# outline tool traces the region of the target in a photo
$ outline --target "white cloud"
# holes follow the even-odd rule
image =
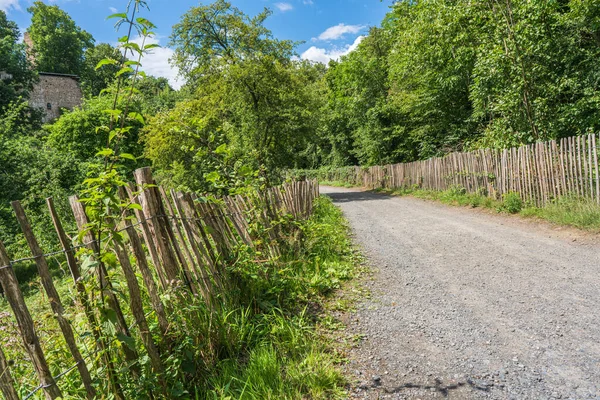
[[[330,60],[339,60],[343,56],[348,54],[357,48],[360,43],[366,36],[358,36],[354,42],[342,48],[334,48],[330,49],[320,48],[313,46],[311,47],[301,54],[301,59],[308,60],[325,64],[328,64]]]
[[[366,27],[363,25],[346,25],[343,23],[328,28],[315,39],[313,37],[313,41],[318,39],[319,40],[335,40],[340,39],[347,34],[355,34],[359,32]]]
[[[0,0],[0,10],[7,12],[12,8],[16,10],[20,10],[19,0]]]
[[[109,10],[114,14],[116,14],[118,12],[117,8],[113,7],[109,7]]]
[[[174,53],[173,49],[166,47],[160,47],[149,50],[149,53],[144,55],[141,62],[142,64],[142,70],[148,75],[152,75],[158,77],[163,77],[168,79],[171,86],[176,89],[179,89],[184,83],[178,75],[179,71],[176,67],[170,65],[169,59],[173,57]],[[146,39],[146,44],[160,44],[160,37],[153,37]],[[143,38],[139,37],[133,40],[141,46]]]
[[[276,3],[274,4],[281,12],[285,12],[293,10],[293,6],[289,3],[285,3],[279,2],[281,3]]]
[[[313,0],[303,0],[303,4],[306,5],[312,5],[314,4]]]

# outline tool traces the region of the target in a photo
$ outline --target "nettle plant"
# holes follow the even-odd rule
[[[127,34],[118,40],[122,56],[120,60],[104,59],[97,64],[97,69],[110,65],[120,65],[115,84],[111,88],[105,89],[101,95],[112,96],[112,108],[105,110],[109,117],[107,125],[96,127],[96,134],[106,136],[106,145],[97,152],[98,161],[89,177],[84,181],[79,201],[85,208],[88,221],[79,232],[79,241],[83,243],[91,238],[93,245],[79,251],[78,255],[82,261],[82,271],[86,289],[91,295],[92,306],[97,310],[100,318],[96,339],[100,338],[105,345],[103,358],[109,375],[107,385],[117,387],[113,381],[118,373],[111,357],[112,351],[119,350],[125,354],[127,369],[134,372],[132,377],[139,383],[142,377],[152,373],[144,374],[144,363],[150,363],[145,356],[137,361],[135,341],[123,326],[124,320],[115,297],[119,292],[119,284],[116,279],[112,284],[110,277],[118,274],[117,250],[123,245],[124,239],[120,229],[133,210],[142,208],[124,195],[128,180],[124,175],[128,163],[137,161],[134,155],[121,151],[123,143],[136,125],[144,124],[144,117],[134,110],[133,103],[138,92],[136,86],[146,75],[141,69],[143,56],[158,45],[146,42],[154,35],[155,24],[146,19],[138,16],[141,10],[149,8],[145,0],[130,0],[124,13],[111,14],[108,19],[117,19],[116,29],[126,28]],[[114,358],[114,363],[119,367],[124,365]],[[155,376],[149,380],[162,378]]]
[[[134,208],[140,206],[121,201],[119,189],[127,185],[122,175],[125,161],[137,161],[134,155],[120,151],[120,145],[130,133],[136,124],[144,124],[144,118],[140,113],[131,110],[135,94],[139,93],[135,85],[147,75],[141,70],[143,55],[159,45],[155,44],[146,44],[147,40],[154,35],[155,25],[147,19],[136,16],[142,8],[148,8],[146,1],[140,0],[129,0],[126,13],[116,13],[107,18],[119,18],[115,26],[119,29],[124,25],[128,27],[128,33],[119,39],[119,47],[122,51],[122,60],[104,59],[99,62],[96,70],[106,65],[116,65],[120,63],[120,69],[116,75],[116,86],[103,90],[101,94],[107,93],[113,96],[112,108],[104,111],[111,117],[108,125],[96,127],[96,133],[106,135],[106,145],[96,153],[103,161],[98,166],[96,173],[85,180],[83,192],[84,198],[80,199],[89,213],[90,223],[87,228],[88,232],[92,232],[99,244],[104,243],[108,244],[120,236],[114,231],[118,221],[122,216],[121,209]],[[140,36],[138,41],[131,40],[134,32]]]

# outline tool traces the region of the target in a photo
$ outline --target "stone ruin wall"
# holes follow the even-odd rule
[[[49,122],[57,118],[61,115],[61,108],[71,109],[82,104],[83,95],[79,83],[75,77],[40,73],[39,78],[39,82],[35,84],[30,97],[30,105],[44,112],[43,122]]]

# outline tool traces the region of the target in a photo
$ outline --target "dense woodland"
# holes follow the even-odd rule
[[[264,25],[272,11],[248,17],[224,0],[191,8],[173,28],[170,45],[176,50],[172,63],[179,68],[187,84],[179,91],[173,90],[165,79],[130,73],[136,89],[126,107],[136,115],[118,149],[132,155],[118,167],[125,177],[136,167],[151,165],[162,183],[180,189],[221,194],[276,181],[282,169],[353,165],[373,165],[424,159],[453,151],[487,147],[500,148],[598,131],[600,124],[600,3],[589,0],[492,0],[478,1],[452,0],[394,1],[382,24],[371,28],[356,50],[327,66],[298,59],[297,43],[274,37]],[[104,157],[98,154],[110,133],[95,128],[108,124],[120,65],[127,53],[107,43],[98,43],[60,8],[37,1],[29,9],[33,19],[29,31],[36,63],[32,66],[16,25],[0,10],[0,70],[13,76],[0,82],[0,237],[15,246],[16,227],[8,201],[21,199],[34,214],[47,196],[54,196],[64,209],[67,195],[80,191],[85,178],[96,174]],[[42,127],[38,114],[27,106],[27,94],[36,78],[36,71],[79,74],[86,98],[82,107],[64,114],[54,123]],[[42,211],[36,226],[44,226]]]

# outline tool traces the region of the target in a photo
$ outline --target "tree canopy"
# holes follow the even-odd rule
[[[33,44],[32,53],[35,58],[35,63],[38,70],[44,72],[48,72],[81,75],[84,69],[85,51],[93,46],[94,40],[91,34],[77,26],[70,16],[56,5],[47,5],[40,1],[35,1],[28,10],[32,15],[31,24],[27,31]]]
[[[599,77],[597,58],[600,50],[599,5],[589,0],[511,1],[424,0],[416,2],[396,1],[380,27],[373,27],[355,51],[330,65],[326,75],[328,103],[325,117],[328,122],[326,149],[331,149],[321,163],[337,165],[357,163],[366,165],[415,160],[454,151],[485,147],[501,148],[580,134],[599,129],[598,99]]]
[[[118,62],[124,59],[119,50],[107,43],[102,43],[89,47],[85,49],[83,65],[80,71],[81,84],[83,92],[88,96],[98,96],[102,91],[108,87],[115,81],[115,77],[119,69],[118,64],[109,64],[105,65],[101,68],[96,68],[99,63],[104,59],[110,59]]]
[[[21,97],[26,97],[35,78],[35,74],[30,65],[26,56],[24,44],[19,43],[20,32],[16,23],[7,19],[6,13],[0,9],[0,116],[3,109],[10,103],[17,100]]]
[[[184,15],[181,22],[174,27],[172,41],[175,48],[174,62],[181,69],[189,84],[196,87],[195,96],[218,108],[221,121],[220,129],[225,131],[233,151],[242,154],[251,154],[257,165],[263,165],[270,169],[294,165],[298,160],[297,153],[304,147],[307,138],[313,131],[311,107],[317,107],[318,100],[309,92],[315,77],[308,71],[317,67],[292,61],[296,44],[290,41],[275,39],[263,23],[272,13],[267,9],[254,17],[248,17],[225,0],[219,0],[210,5],[195,7]]]

